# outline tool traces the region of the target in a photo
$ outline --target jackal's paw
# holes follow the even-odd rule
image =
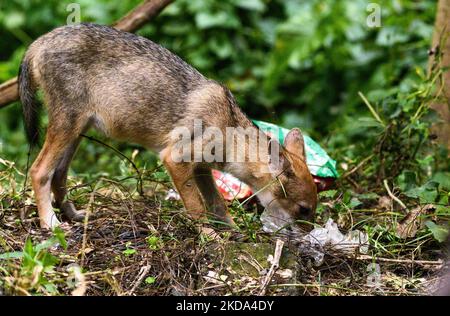
[[[40,218],[40,225],[42,229],[46,229],[51,230],[61,225],[61,223],[58,219],[53,211],[47,214],[47,216],[43,217]]]
[[[227,214],[225,218],[225,222],[231,227],[229,228],[236,228],[238,227],[233,218],[230,214]]]
[[[212,240],[217,241],[221,241],[222,239],[222,237],[213,229],[208,227],[202,226],[201,229],[201,235],[206,238]]]
[[[85,218],[85,213],[81,211],[77,211],[75,207],[72,202],[67,201],[63,203],[62,204],[60,208],[60,209],[64,215],[68,219],[71,221],[79,222],[83,222]]]
[[[218,225],[220,228],[229,229],[237,229],[238,226],[236,224],[233,218],[229,213],[221,215],[216,215],[215,221],[217,226]]]

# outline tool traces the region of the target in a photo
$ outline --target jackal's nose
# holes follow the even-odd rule
[[[312,221],[314,218],[314,212],[313,207],[305,204],[299,204],[298,207],[298,213],[301,220]]]

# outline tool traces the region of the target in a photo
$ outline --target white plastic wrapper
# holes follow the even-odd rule
[[[289,234],[291,233],[285,228],[290,226],[292,230],[291,224],[292,220],[286,213],[282,212],[274,212],[272,213],[267,209],[261,214],[260,219],[263,225],[263,231],[270,233],[281,233]]]
[[[339,230],[336,223],[330,218],[322,229],[322,227],[313,229],[311,232],[301,238],[300,249],[301,252],[312,257],[316,266],[320,266],[323,262],[325,254],[328,251],[345,253],[346,254],[351,254],[358,252],[362,254],[366,254],[369,248],[368,235],[358,230],[350,231],[344,235]]]
[[[177,191],[176,191],[173,189],[169,189],[166,195],[165,199],[166,201],[169,200],[180,200],[181,198]]]

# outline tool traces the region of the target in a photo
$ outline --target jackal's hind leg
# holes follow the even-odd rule
[[[65,152],[76,139],[77,136],[71,133],[70,134],[59,129],[54,129],[49,125],[44,145],[30,170],[31,179],[36,201],[41,227],[49,229],[53,228],[59,225],[60,223],[53,210],[51,199],[51,186],[52,180],[59,162],[62,158]]]
[[[77,211],[74,205],[71,201],[65,200],[67,192],[67,176],[70,164],[77,149],[81,139],[81,137],[79,137],[69,145],[65,151],[56,168],[55,172],[53,176],[51,185],[54,196],[54,206],[60,209],[65,216],[71,221],[84,221],[84,213],[80,211]]]

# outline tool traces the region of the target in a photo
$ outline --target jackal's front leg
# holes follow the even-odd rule
[[[175,186],[181,197],[187,212],[194,219],[206,219],[206,209],[199,191],[195,182],[192,163],[186,162],[174,162],[171,158],[170,153],[166,155],[161,155],[161,158],[166,168],[170,175]]]
[[[194,169],[194,175],[196,183],[206,204],[209,213],[213,216],[214,220],[224,223],[234,228],[236,225],[233,219],[229,213],[227,207],[223,198],[219,192],[216,185],[210,168],[206,166],[199,166]]]

